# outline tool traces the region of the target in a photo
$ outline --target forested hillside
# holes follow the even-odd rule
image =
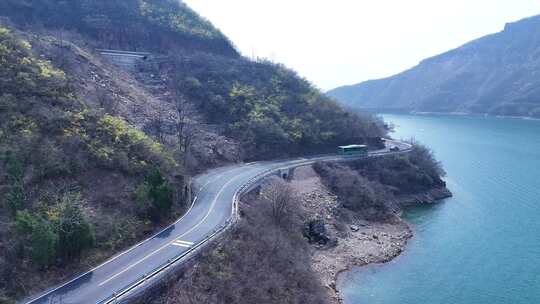
[[[34,29],[37,26],[49,29],[75,31],[91,39],[90,43],[101,48],[110,48],[164,52],[169,50],[173,52],[202,50],[210,51],[229,56],[239,56],[229,40],[217,29],[184,4],[175,0],[123,0],[119,1],[87,0],[68,1],[56,0],[2,0],[0,4],[0,13],[19,25]]]
[[[174,76],[173,87],[180,91],[183,97],[192,102],[208,123],[222,125],[226,134],[240,142],[246,159],[273,158],[302,153],[315,153],[325,151],[333,151],[337,145],[351,143],[368,143],[369,139],[384,136],[386,131],[382,122],[370,116],[361,117],[346,111],[336,103],[323,95],[309,83],[284,66],[266,61],[251,61],[244,58],[225,58],[210,54],[201,53],[194,55],[179,55],[175,57],[171,72]]]
[[[147,71],[166,80],[168,89],[173,96],[171,103],[188,103],[197,110],[204,119],[203,123],[219,125],[226,135],[238,141],[242,145],[244,158],[248,159],[284,156],[294,153],[333,148],[336,144],[363,143],[368,139],[383,136],[385,131],[381,123],[368,116],[360,118],[355,114],[350,114],[322,94],[309,83],[283,66],[262,60],[255,62],[239,56],[227,38],[184,4],[174,0],[146,1],[141,0],[105,1],[63,1],[55,0],[17,1],[7,0],[0,11],[21,26],[33,28],[37,25],[49,29],[75,32],[85,38],[85,42],[95,47],[150,51],[167,56],[167,60],[146,67]]]
[[[540,81],[538,77],[540,70],[540,15],[506,25],[502,32],[481,38],[449,52],[424,60],[417,66],[400,74],[385,79],[369,81],[360,84],[333,89],[329,94],[348,106],[360,108],[369,108],[379,110],[392,110],[426,112],[449,112],[517,116],[540,117]]]
[[[0,77],[0,302],[9,302],[50,286],[94,265],[150,234],[182,213],[189,197],[187,192],[191,175],[213,166],[233,161],[275,158],[333,150],[337,144],[360,143],[378,144],[375,139],[387,134],[383,123],[376,118],[348,113],[295,73],[281,65],[262,60],[254,61],[240,56],[230,41],[207,21],[180,2],[169,0],[68,1],[56,0],[2,0],[0,6]],[[95,49],[110,48],[153,53],[131,74],[120,70],[103,59]]]
[[[181,182],[171,177],[182,175],[182,170],[164,147],[119,117],[108,114],[101,109],[91,109],[78,96],[70,82],[70,76],[35,54],[32,45],[18,34],[4,27],[0,27],[0,196],[1,200],[0,259],[0,297],[3,301],[49,285],[85,265],[81,263],[81,256],[89,262],[98,261],[107,256],[107,252],[119,250],[151,231],[164,219],[172,217],[176,210],[181,211],[184,199],[172,187],[183,187]],[[50,39],[36,42],[47,43]]]

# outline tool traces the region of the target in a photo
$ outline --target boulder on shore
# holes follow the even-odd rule
[[[325,223],[323,219],[314,220],[310,221],[305,225],[304,230],[304,236],[309,239],[309,243],[318,243],[322,245],[326,245],[330,240],[329,236],[327,235],[327,231]]]

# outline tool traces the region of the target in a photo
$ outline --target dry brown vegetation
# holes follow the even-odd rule
[[[303,224],[302,215],[295,197],[287,183],[279,181],[263,188],[261,194],[254,193],[244,198],[241,204],[242,218],[233,231],[222,239],[218,247],[202,256],[195,266],[182,277],[171,283],[166,292],[159,299],[154,299],[154,303],[166,304],[203,303],[328,303],[328,298],[325,289],[316,273],[312,270],[308,243],[302,234]]]
[[[334,193],[338,195],[343,206],[360,214],[369,220],[384,220],[399,212],[399,203],[402,196],[419,194],[436,189],[445,189],[446,185],[442,178],[445,173],[440,163],[436,161],[431,150],[415,142],[411,153],[375,158],[364,159],[344,164],[330,163],[320,163],[313,166],[325,183]]]

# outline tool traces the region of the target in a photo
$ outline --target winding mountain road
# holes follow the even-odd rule
[[[236,165],[215,169],[196,177],[194,184],[196,195],[190,208],[184,216],[161,232],[89,271],[24,303],[31,304],[94,304],[117,303],[131,294],[160,279],[167,271],[184,262],[196,251],[235,222],[238,197],[245,193],[265,177],[288,169],[320,162],[353,160],[358,157],[350,156],[327,155],[322,156]],[[411,150],[411,146],[405,143],[387,140],[386,149],[370,152],[368,157],[374,157],[391,154],[406,153]],[[390,151],[393,146],[399,147],[399,151]]]

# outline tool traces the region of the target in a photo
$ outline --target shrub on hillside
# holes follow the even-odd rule
[[[79,257],[84,250],[92,248],[95,243],[95,239],[93,229],[83,211],[81,207],[82,205],[80,194],[75,193],[65,195],[57,208],[58,217],[52,219],[57,221],[58,233],[59,255],[64,258],[71,259]]]
[[[71,124],[64,131],[65,136],[69,138],[78,138],[84,143],[90,155],[97,164],[109,169],[116,169],[121,170],[129,174],[135,174],[146,173],[154,166],[160,166],[165,169],[169,170],[175,167],[175,161],[162,145],[154,141],[141,131],[131,126],[123,119],[109,115],[102,116],[95,113],[87,112],[89,113],[73,114],[71,117]]]
[[[371,181],[349,167],[345,165],[333,163],[318,163],[314,165],[315,171],[320,175],[325,183],[339,198],[341,203],[344,207],[354,211],[363,217],[370,220],[384,220],[391,217],[396,207],[394,204],[394,197],[387,190],[384,186],[377,182]]]
[[[53,206],[42,206],[41,209],[33,210],[25,210],[17,212],[15,223],[23,246],[28,249],[32,262],[39,267],[46,267],[56,262],[57,258],[70,259],[78,258],[84,250],[92,248],[95,242],[92,226],[89,223],[80,206],[82,205],[81,199],[79,193],[71,193],[63,195]]]
[[[143,184],[138,187],[135,194],[135,198],[138,204],[139,212],[149,217],[155,221],[158,221],[169,214],[171,210],[173,202],[173,190],[169,183],[163,176],[158,168],[153,168],[147,175]]]
[[[445,187],[445,183],[442,179],[445,173],[440,163],[436,161],[431,151],[418,143],[414,143],[413,149],[410,153],[380,157],[368,158],[342,164],[332,163],[317,163],[314,167],[317,173],[321,176],[323,181],[332,191],[338,195],[343,206],[357,212],[364,217],[371,220],[383,220],[390,217],[399,208],[395,204],[396,196],[421,193],[432,189]]]
[[[445,174],[441,164],[435,159],[432,151],[418,143],[414,143],[412,151],[405,154],[393,155],[382,158],[371,158],[350,163],[350,167],[370,180],[383,184],[391,189],[392,193],[396,195],[417,193],[435,188],[441,188],[445,186],[445,182],[441,179]]]
[[[58,244],[58,235],[52,223],[40,216],[35,216],[26,210],[17,212],[16,221],[17,231],[22,235],[23,241],[29,248],[32,262],[39,267],[44,268],[54,263],[57,256]]]

